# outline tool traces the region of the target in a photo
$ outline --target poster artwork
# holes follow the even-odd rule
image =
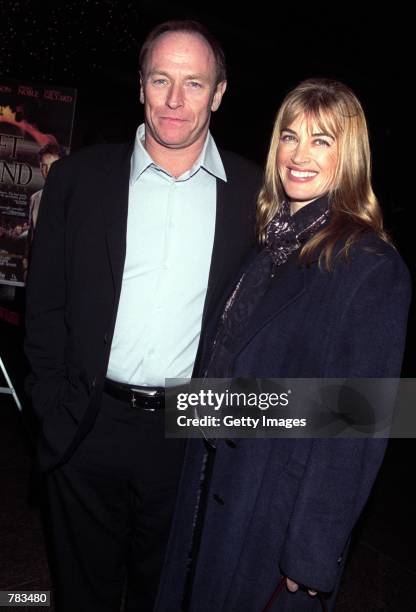
[[[56,87],[46,84],[0,81],[0,284],[23,286],[25,282],[31,243],[36,229],[36,223],[41,201],[43,186],[51,164],[58,159],[69,153],[71,140],[76,98],[76,90]]]

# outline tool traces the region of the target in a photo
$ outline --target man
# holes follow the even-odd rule
[[[65,151],[58,145],[54,143],[48,143],[41,148],[38,152],[39,167],[44,181],[46,180],[51,166],[54,162],[61,158],[65,155]],[[30,198],[29,221],[29,234],[33,240],[33,235],[36,225],[43,189],[40,189],[32,194]]]
[[[222,48],[199,23],[184,21],[163,23],[151,32],[142,46],[140,96],[146,120],[138,129],[134,145],[105,145],[82,151],[53,165],[44,192],[32,255],[27,294],[27,330],[26,351],[32,366],[31,388],[34,407],[42,423],[38,459],[47,476],[58,611],[118,612],[127,571],[126,610],[152,611],[162,566],[183,456],[183,440],[164,439],[163,405],[165,378],[191,377],[200,344],[200,331],[254,241],[254,197],[262,178],[254,165],[232,154],[218,151],[209,131],[210,113],[218,109],[227,84]]]

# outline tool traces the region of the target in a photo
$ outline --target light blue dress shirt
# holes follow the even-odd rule
[[[109,379],[134,385],[165,386],[165,378],[189,378],[192,373],[200,336],[202,316],[207,288],[215,229],[216,209],[216,179],[226,181],[225,171],[219,153],[212,136],[208,133],[202,152],[190,170],[176,178],[155,163],[144,148],[145,127],[141,125],[138,129],[131,161],[129,191],[126,256],[119,304],[107,375]]]

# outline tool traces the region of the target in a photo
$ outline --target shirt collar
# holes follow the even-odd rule
[[[225,171],[218,149],[210,132],[208,132],[202,151],[190,170],[186,171],[178,180],[185,180],[191,177],[201,168],[202,168],[217,178],[226,182],[227,179]],[[146,171],[150,166],[164,170],[154,162],[144,146],[145,134],[145,124],[143,123],[137,129],[131,163],[130,183],[134,183],[139,179],[142,173]]]

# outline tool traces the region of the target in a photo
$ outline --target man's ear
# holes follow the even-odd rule
[[[143,78],[141,73],[139,74],[140,80],[140,97],[139,95],[140,103],[143,104],[144,104],[144,99],[143,82]]]
[[[218,83],[212,100],[211,107],[211,111],[215,112],[219,107],[220,105],[227,86],[227,81],[223,81],[219,83]]]

